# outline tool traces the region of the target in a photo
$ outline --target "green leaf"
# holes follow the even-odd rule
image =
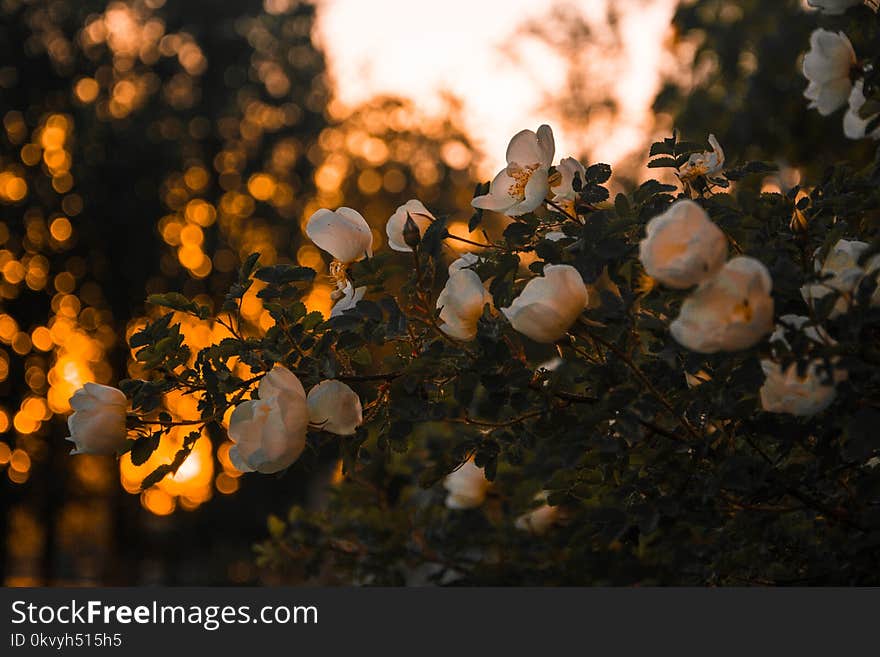
[[[161,432],[155,432],[148,435],[140,437],[134,441],[131,447],[130,452],[132,464],[136,466],[143,465],[150,457],[160,444]]]
[[[652,160],[648,162],[648,168],[678,168],[678,164],[675,158],[667,157],[661,157]]]
[[[310,282],[314,280],[316,272],[311,268],[286,264],[280,264],[276,265],[263,267],[256,271],[254,277],[271,285],[282,285],[295,282]]]

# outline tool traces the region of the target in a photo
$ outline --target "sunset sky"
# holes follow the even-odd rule
[[[400,0],[378,0],[369,3],[356,0],[319,0],[318,29],[320,42],[326,51],[340,102],[353,105],[381,92],[411,97],[424,110],[437,111],[441,92],[449,91],[463,99],[467,128],[487,155],[483,173],[490,173],[502,159],[509,137],[522,128],[534,129],[541,123],[554,121],[540,110],[541,101],[565,84],[566,67],[557,54],[531,39],[521,46],[524,54],[518,62],[504,52],[520,25],[547,12],[553,3],[537,3],[527,0],[482,1],[456,0],[429,3]],[[615,93],[624,111],[619,121],[601,145],[589,144],[596,158],[612,163],[643,142],[649,106],[656,92],[674,3],[670,0],[643,0],[620,3],[627,56],[615,84]],[[564,6],[593,20],[601,20],[607,0],[575,0]],[[585,147],[583,134],[568,134],[556,127],[557,157]]]

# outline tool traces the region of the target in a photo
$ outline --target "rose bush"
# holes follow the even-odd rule
[[[691,143],[675,134],[651,145],[649,166],[664,175],[612,194],[611,168],[567,158],[556,164],[552,131],[546,126],[513,137],[504,168],[491,183],[478,186],[465,218],[480,241],[450,234],[448,216],[409,200],[385,225],[391,249],[373,249],[370,227],[354,209],[320,210],[308,221],[306,233],[331,256],[335,306],[329,318],[305,308],[317,273],[291,264],[260,266],[258,253],[245,261],[220,310],[206,308],[178,294],[153,295],[150,302],[169,310],[129,339],[150,378],[119,382],[132,407],[127,428],[133,461],[144,462],[172,426],[191,423],[194,431],[170,462],[158,468],[143,484],[151,486],[183,463],[202,430],[217,441],[233,439],[239,469],[315,477],[317,451],[331,451],[341,464],[322,505],[273,518],[259,561],[282,572],[293,562],[310,577],[329,572],[350,583],[581,584],[691,584],[878,583],[880,579],[880,433],[880,309],[873,303],[877,290],[880,213],[880,162],[833,165],[820,177],[783,190],[762,189],[762,180],[777,167],[760,161],[736,161],[708,134]],[[842,108],[851,94],[849,39],[816,36],[804,71],[812,78],[809,99],[824,113]],[[231,335],[191,357],[175,319],[182,313],[224,322]],[[238,304],[254,283],[273,323],[266,329],[242,324]],[[198,397],[200,418],[172,418],[158,409],[170,390]],[[865,62],[860,63],[866,105],[878,94]],[[235,363],[245,363],[249,375],[236,375]],[[484,210],[504,214],[488,223]]]

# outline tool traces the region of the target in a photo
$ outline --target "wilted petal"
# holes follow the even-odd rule
[[[357,304],[364,296],[366,291],[366,287],[360,287],[354,288],[351,282],[346,280],[344,285],[338,290],[338,296],[331,310],[330,318],[342,315],[346,311],[355,308]]]

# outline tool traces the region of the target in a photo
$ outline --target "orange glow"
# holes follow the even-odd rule
[[[70,221],[65,217],[58,217],[52,221],[50,228],[50,232],[53,238],[58,241],[61,242],[68,240],[72,235],[73,229]]]
[[[38,350],[47,352],[51,350],[53,346],[53,343],[49,329],[43,326],[34,329],[31,335],[31,339],[33,344]]]
[[[176,504],[175,498],[162,490],[154,487],[141,493],[141,502],[144,507],[155,515],[163,516],[171,514],[174,511]]]
[[[258,200],[265,201],[269,200],[275,192],[276,184],[275,180],[271,175],[262,173],[252,175],[248,181],[248,190],[251,195]]]
[[[317,282],[303,300],[303,303],[310,312],[317,311],[321,313],[325,318],[329,317],[332,308],[333,302],[330,296],[335,288],[331,285],[319,284]]]
[[[79,79],[74,87],[74,93],[78,101],[82,103],[91,103],[97,98],[100,88],[96,80],[89,77]]]

